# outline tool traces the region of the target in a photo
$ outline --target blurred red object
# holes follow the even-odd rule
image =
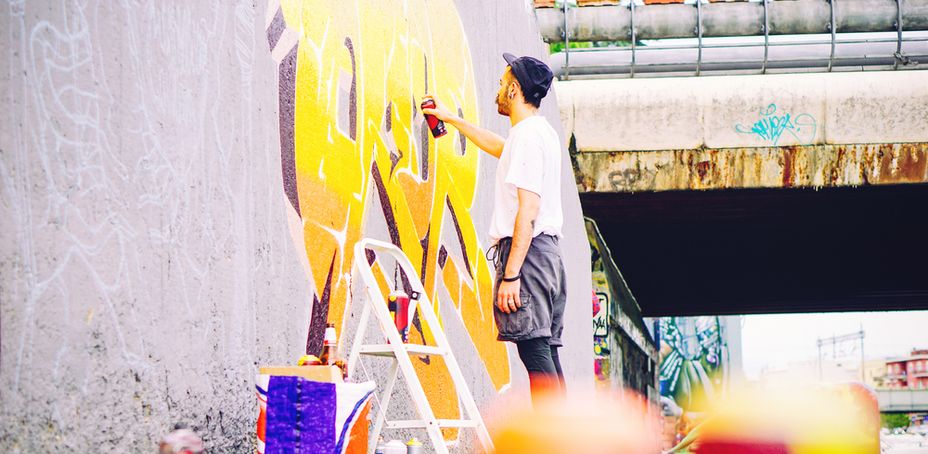
[[[695,454],[791,454],[789,447],[782,442],[732,441],[709,440],[698,444],[693,451]]]

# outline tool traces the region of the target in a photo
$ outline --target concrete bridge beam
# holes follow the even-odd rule
[[[865,184],[920,183],[928,180],[928,80],[924,74],[916,71],[830,74],[800,74],[558,82],[556,86],[565,135],[570,143],[581,191],[596,192],[810,186],[852,186]]]

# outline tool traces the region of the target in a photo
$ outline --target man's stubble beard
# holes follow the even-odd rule
[[[499,94],[494,101],[497,105],[497,109],[499,114],[508,117],[510,112],[509,107],[509,103],[504,99],[500,99]]]

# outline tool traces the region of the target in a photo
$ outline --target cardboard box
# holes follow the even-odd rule
[[[329,366],[316,365],[312,366],[266,366],[259,369],[259,374],[264,374],[278,376],[298,376],[312,381],[334,383],[343,383],[343,379],[341,369],[336,366]]]

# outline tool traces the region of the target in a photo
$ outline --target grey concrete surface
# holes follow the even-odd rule
[[[154,452],[157,440],[177,421],[194,426],[214,452],[246,452],[252,450],[257,410],[253,383],[257,364],[290,362],[303,351],[308,313],[308,287],[286,226],[277,136],[275,71],[266,47],[261,12],[250,3],[154,2],[150,3],[16,1],[4,3],[0,29],[0,98],[0,297],[0,450],[7,452]]]
[[[265,2],[144,2],[140,3],[13,1],[4,9],[0,45],[4,65],[0,78],[0,204],[0,334],[0,449],[10,452],[147,452],[175,422],[190,424],[201,434],[212,452],[251,452],[257,411],[253,379],[258,365],[292,363],[305,349],[315,289],[307,272],[306,254],[294,241],[282,175],[277,64],[268,46]],[[501,51],[544,56],[531,2],[460,1],[456,3],[473,59],[480,115],[484,125],[504,134],[509,122],[495,114],[493,100],[502,66]],[[569,283],[569,304],[562,357],[571,390],[592,386],[589,252],[571,167],[564,151],[565,253]],[[461,344],[461,362],[483,408],[499,398],[458,320],[446,322],[451,341]],[[480,158],[476,198],[470,214],[485,246],[494,161]],[[527,400],[527,380],[513,349],[510,353],[512,384],[502,392]],[[541,110],[558,130],[556,99],[552,92]],[[473,445],[463,438],[456,451],[471,452]],[[379,229],[375,222],[365,228],[373,234]],[[445,318],[456,313],[441,305]]]
[[[713,149],[755,147],[928,142],[928,73],[921,71],[879,71],[873,72],[723,76],[688,78],[567,81],[554,84],[562,101],[559,106],[566,133],[575,137],[577,150],[595,152],[665,150],[708,148]]]

